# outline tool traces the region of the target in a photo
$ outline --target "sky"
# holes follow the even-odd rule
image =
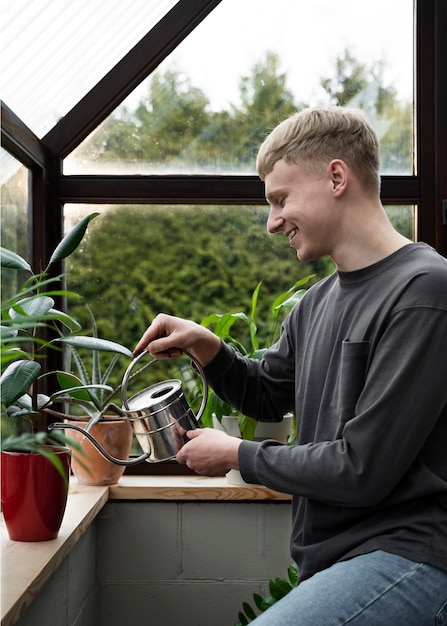
[[[195,83],[208,93],[212,86],[211,99],[217,108],[237,99],[238,92],[234,74],[247,75],[258,60],[262,51],[269,50],[277,53],[282,61],[281,70],[287,73],[289,87],[295,93],[318,97],[318,78],[333,74],[335,58],[347,47],[354,56],[363,62],[371,63],[383,59],[387,67],[385,79],[396,88],[403,99],[412,98],[412,60],[413,0],[376,0],[372,2],[357,0],[271,0],[224,0],[183,43],[179,60],[188,71]],[[225,88],[218,89],[216,77]],[[213,60],[209,63],[205,60],[208,55]],[[253,15],[257,17],[253,27]],[[222,51],[215,55],[216,48]]]
[[[215,110],[227,108],[238,99],[240,77],[251,73],[252,67],[270,51],[276,52],[281,60],[280,70],[287,73],[287,85],[300,101],[318,100],[321,94],[318,84],[320,78],[334,73],[334,60],[347,47],[359,61],[370,63],[383,59],[386,65],[385,82],[393,85],[404,100],[412,97],[412,0],[377,0],[373,3],[353,0],[223,0],[214,10],[165,61],[160,69],[175,68],[185,72],[195,85],[204,91]],[[10,3],[4,0],[0,25],[0,96],[40,137],[86,93],[146,32],[149,26],[174,4],[175,0],[81,0],[16,0]],[[136,103],[146,85],[129,98],[129,103]]]

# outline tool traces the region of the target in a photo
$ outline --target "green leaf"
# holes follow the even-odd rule
[[[90,384],[98,382],[104,382],[102,381],[93,381],[90,376],[84,363],[78,351],[73,346],[69,346],[69,351],[67,351],[67,356],[70,356],[74,363],[76,367],[78,375],[84,385]]]
[[[292,587],[296,587],[298,583],[298,569],[297,565],[294,563],[288,567],[288,576]]]
[[[239,622],[235,625],[238,626],[247,626],[249,622],[245,615],[241,612],[240,611],[238,616],[239,618]]]
[[[24,409],[33,410],[33,399],[29,393],[23,395],[17,399],[17,404]],[[50,403],[50,397],[45,394],[37,394],[35,397],[35,401],[36,411],[41,409]]]
[[[12,319],[19,318],[25,316],[31,316],[37,318],[41,318],[49,312],[54,305],[54,300],[47,296],[35,296],[18,301],[9,311],[9,313]]]
[[[243,415],[239,415],[238,420],[239,429],[241,433],[243,439],[248,440],[253,440],[255,431],[257,426],[257,421],[247,416]]]
[[[17,419],[22,417],[27,419],[29,421],[33,422],[37,422],[40,417],[40,413],[37,411],[33,411],[29,409],[20,407],[15,405],[7,407],[6,412],[9,418],[13,419]]]
[[[2,399],[2,404],[7,407],[13,404],[19,398],[25,394],[36,379],[41,368],[40,364],[34,361],[24,360],[18,360],[9,364],[2,374],[0,380]]]
[[[277,578],[269,581],[269,590],[271,594],[275,600],[279,600],[289,593],[292,588],[288,581],[283,578]]]
[[[2,342],[4,342],[7,340],[14,339],[17,337],[18,331],[16,328],[10,328],[9,326],[1,325],[0,328],[0,333]]]
[[[71,316],[59,310],[55,309],[50,309],[48,312],[52,320],[58,321],[62,324],[71,332],[78,331],[82,328],[80,324]]]
[[[134,357],[133,353],[126,347],[111,341],[93,337],[85,336],[68,336],[54,340],[79,348],[84,348],[98,351],[103,351],[121,354],[133,359]]]
[[[231,407],[220,398],[214,391],[210,389],[209,392],[208,401],[204,411],[202,415],[201,422],[202,427],[207,427],[212,428],[213,424],[212,415],[214,413],[219,421],[221,421],[222,415],[231,415]]]
[[[277,600],[271,596],[268,596],[263,599],[262,604],[260,610],[263,612],[270,608],[272,606],[277,602]]]
[[[272,312],[277,319],[279,313],[283,307],[290,308],[305,294],[305,290],[300,289],[297,291],[298,287],[302,287],[310,280],[315,277],[315,274],[310,274],[299,280],[290,288],[286,291],[279,295],[274,301],[271,308]]]
[[[253,292],[251,300],[251,316],[253,321],[255,321],[256,317],[257,305],[259,294],[260,289],[262,284],[262,281],[260,281]]]
[[[2,247],[0,249],[1,266],[7,268],[18,270],[25,270],[31,272],[33,272],[28,262],[21,257],[17,254],[12,251]]]
[[[249,355],[251,359],[252,358],[258,360],[262,360],[263,357],[268,348],[262,348],[256,350],[251,354]]]
[[[107,385],[97,384],[85,385],[81,384],[66,388],[56,392],[51,395],[51,400],[54,400],[59,397],[66,394],[76,399],[93,402],[100,410],[99,402],[93,392],[97,390],[102,390],[110,393],[113,392],[113,388]],[[60,371],[58,374],[64,374],[67,376],[71,376]]]
[[[253,599],[257,608],[261,611],[261,612],[265,610],[263,607],[264,599],[259,594],[255,593],[253,595]]]
[[[83,381],[73,374],[67,372],[61,371],[57,371],[56,374],[58,382],[60,386],[64,391],[75,388],[80,387],[84,385]],[[74,396],[80,399],[85,400],[90,400],[90,395],[86,392],[80,392]]]
[[[254,620],[256,617],[256,615],[253,609],[249,603],[245,602],[243,602],[243,609],[245,613],[250,620]]]
[[[62,240],[54,251],[49,261],[47,269],[54,263],[59,261],[69,256],[79,245],[87,229],[89,222],[100,214],[97,212],[89,215],[82,219]]]
[[[237,313],[213,314],[206,317],[202,320],[201,325],[208,327],[212,324],[214,324],[213,331],[219,338],[225,340],[229,337],[231,328],[236,321],[239,320],[243,322],[250,327],[251,325],[251,321],[246,314],[241,312]]]

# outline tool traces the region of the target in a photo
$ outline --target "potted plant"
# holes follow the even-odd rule
[[[287,290],[274,298],[270,306],[271,318],[267,340],[261,348],[260,343],[257,316],[260,290],[262,285],[262,280],[258,283],[251,297],[251,311],[249,316],[242,312],[218,314],[214,313],[204,318],[201,323],[204,327],[212,327],[213,332],[224,341],[230,344],[238,351],[250,358],[261,359],[266,350],[278,340],[281,323],[285,316],[305,292],[303,288],[315,275],[308,275],[297,282]],[[259,422],[233,409],[218,396],[214,391],[210,389],[208,403],[201,422],[205,426],[224,429],[230,435],[249,440],[275,439],[284,443],[294,441],[296,436],[294,415],[290,413],[283,417],[282,422]],[[227,476],[228,480],[233,483],[239,484],[244,482],[237,471],[231,470]],[[240,328],[245,326],[245,334],[239,333],[238,338],[234,333],[236,322]]]
[[[49,273],[51,267],[64,259],[76,249],[85,234],[88,224],[98,214],[91,214],[79,222],[60,243],[54,251],[45,269],[35,274],[28,262],[12,251],[1,248],[1,266],[16,271],[25,271],[30,276],[17,291],[2,304],[1,349],[2,374],[0,380],[2,396],[2,428],[6,417],[21,425],[22,432],[3,432],[1,447],[1,501],[6,525],[11,539],[27,541],[41,541],[55,538],[58,534],[66,503],[71,452],[65,445],[70,439],[61,433],[37,432],[37,427],[44,409],[51,405],[57,393],[50,396],[39,392],[46,358],[53,344],[43,333],[58,325],[73,330],[79,328],[79,324],[67,314],[54,308],[56,296],[65,296],[67,292],[54,286],[62,280],[62,275],[52,277]]]
[[[237,351],[250,358],[261,359],[268,348],[274,344],[279,337],[280,327],[285,315],[305,293],[304,287],[315,275],[309,275],[295,283],[292,287],[274,298],[270,306],[270,310],[272,318],[270,322],[268,336],[264,346],[260,346],[259,332],[257,318],[258,304],[262,281],[260,281],[253,292],[251,299],[251,312],[249,317],[244,312],[218,314],[214,313],[204,318],[201,323],[204,327],[212,327],[213,332],[224,341],[233,346]],[[250,440],[263,436],[261,427],[266,424],[273,425],[278,423],[261,423],[232,409],[229,405],[222,401],[213,390],[210,390],[208,403],[202,419],[203,426],[215,427],[223,423],[226,430],[231,429],[230,434]],[[238,338],[234,333],[234,323],[239,324],[239,330],[244,324],[246,333],[241,334],[240,329]],[[229,420],[223,420],[227,416],[233,416],[233,422],[238,422],[229,426]]]
[[[104,450],[116,459],[127,459],[132,448],[133,430],[128,418],[123,417],[122,409],[113,402],[120,390],[122,385],[112,386],[108,384],[112,373],[121,355],[133,358],[132,352],[127,348],[117,343],[99,338],[95,318],[89,308],[91,320],[93,336],[75,335],[64,336],[56,341],[64,343],[67,348],[66,358],[67,364],[65,370],[56,372],[59,387],[66,393],[58,397],[58,402],[62,402],[74,408],[74,413],[70,415],[48,408],[46,412],[57,418],[63,419],[67,425],[77,426],[89,431]],[[108,485],[117,483],[125,470],[125,466],[112,463],[103,456],[87,437],[77,430],[70,430],[71,435],[83,452],[81,457],[73,449],[72,471],[81,484],[94,485]],[[113,355],[106,366],[103,365],[100,355],[105,352]],[[76,369],[76,374],[71,372]]]

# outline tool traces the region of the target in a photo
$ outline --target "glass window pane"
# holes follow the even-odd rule
[[[30,260],[29,237],[29,221],[28,212],[30,196],[30,186],[31,174],[29,170],[2,148],[0,149],[1,159],[1,245],[24,257],[28,261]],[[2,267],[1,276],[1,289],[2,311],[9,308],[8,301],[15,294],[29,276],[26,272],[20,272]],[[17,434],[22,426],[19,420],[12,420],[2,412],[1,419],[1,437],[5,438],[10,435]]]
[[[392,224],[396,230],[409,239],[416,242],[416,206],[412,205],[386,205],[384,208]]]
[[[15,0],[2,3],[2,25],[0,43],[0,56],[1,98],[33,131],[38,137],[42,137],[93,87],[97,84],[118,61],[176,4],[177,0],[158,0],[152,3],[145,0],[133,0],[129,3],[115,0]]]
[[[378,0],[373,4],[353,0],[301,2],[294,0],[245,0],[223,0],[159,67],[156,73],[141,84],[111,116],[64,161],[64,173],[225,173],[229,172],[254,173],[254,161],[259,144],[270,129],[293,112],[306,106],[335,104],[364,108],[380,137],[382,156],[382,174],[413,173],[413,0]]]
[[[69,302],[69,312],[89,329],[90,321],[86,305],[90,306],[97,321],[99,333],[102,337],[133,346],[151,321],[160,311],[200,321],[208,314],[243,311],[249,315],[251,296],[259,281],[263,281],[260,299],[265,314],[275,297],[290,287],[299,279],[312,273],[320,277],[332,271],[332,263],[328,258],[311,264],[299,262],[285,237],[269,236],[266,229],[268,206],[251,206],[140,205],[136,206],[99,206],[100,215],[91,222],[81,248],[67,259],[68,288],[84,297]],[[65,205],[65,230],[69,229],[84,215],[98,210],[98,206]],[[259,315],[259,324],[266,326],[264,314]]]
[[[17,253],[28,261],[30,260],[29,231],[30,219],[29,214],[31,171],[5,150],[1,147],[1,245]],[[22,277],[19,272],[3,269],[1,275],[2,302],[8,298],[22,282]]]

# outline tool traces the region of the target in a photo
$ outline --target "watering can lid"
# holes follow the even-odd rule
[[[136,411],[148,409],[152,412],[160,410],[168,406],[182,393],[181,381],[177,379],[171,379],[159,382],[144,389],[134,395],[128,400],[126,410]]]

